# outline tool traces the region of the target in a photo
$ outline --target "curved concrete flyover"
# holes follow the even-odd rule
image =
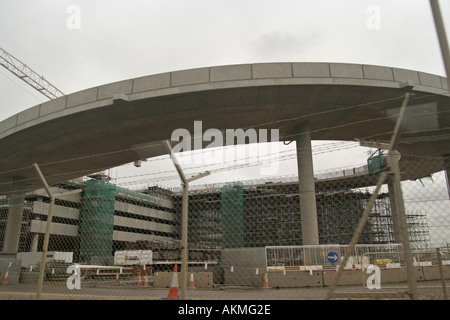
[[[13,179],[24,180],[29,190],[42,186],[31,164],[38,163],[50,184],[68,180],[112,167],[167,153],[161,142],[169,138],[175,129],[184,128],[192,132],[194,120],[203,120],[203,129],[280,128],[280,140],[292,141],[298,133],[298,125],[308,121],[312,140],[348,140],[363,139],[386,141],[390,137],[405,91],[414,93],[407,109],[413,114],[405,125],[406,132],[398,149],[402,154],[402,163],[407,163],[408,155],[437,157],[431,169],[409,171],[405,178],[415,178],[443,169],[442,156],[450,153],[450,109],[446,78],[416,71],[369,65],[334,63],[261,63],[200,68],[153,75],[103,85],[67,95],[33,107],[0,122],[0,194],[10,192]]]

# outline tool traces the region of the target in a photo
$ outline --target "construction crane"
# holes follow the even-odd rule
[[[44,95],[49,99],[53,99],[65,95],[62,91],[58,89],[49,82],[42,76],[38,74],[22,62],[0,47],[0,64],[13,74]]]

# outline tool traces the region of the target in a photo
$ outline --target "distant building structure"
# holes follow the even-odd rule
[[[85,262],[112,257],[117,250],[150,249],[154,251],[153,260],[176,260],[180,259],[181,213],[182,196],[180,192],[154,186],[139,192],[116,186],[98,178],[85,181],[61,183],[52,187],[55,193],[78,189],[83,191],[55,201],[49,251],[73,252],[74,262]],[[240,182],[221,186],[192,190],[189,195],[189,239],[190,259],[197,261],[216,259],[220,250],[232,248],[249,248],[271,246],[302,245],[302,234],[298,186],[296,182],[249,184]],[[353,190],[337,186],[333,188],[317,189],[316,195],[320,244],[348,244],[371,195],[368,191]],[[19,252],[41,251],[49,203],[49,199],[44,189],[40,189],[26,195],[19,246]],[[379,194],[359,242],[367,244],[396,244],[388,194]],[[412,246],[424,247],[430,240],[426,214],[408,214]],[[9,200],[5,198],[0,201],[0,246],[3,247],[6,224],[9,208]]]

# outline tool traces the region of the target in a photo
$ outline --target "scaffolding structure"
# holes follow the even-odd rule
[[[76,261],[86,261],[96,257],[112,256],[116,250],[153,250],[155,261],[179,261],[181,252],[181,221],[182,195],[176,191],[157,187],[151,187],[141,192],[130,191],[101,181],[93,180],[80,185],[60,184],[62,189],[84,188],[84,192],[76,199],[57,200],[55,204],[58,212],[52,219],[59,229],[51,235],[49,246],[51,251],[73,251]],[[189,194],[188,248],[190,261],[218,261],[222,249],[251,248],[260,248],[268,246],[302,246],[302,226],[298,183],[291,181],[273,183],[233,183],[229,185],[211,186],[193,190]],[[317,188],[316,197],[319,234],[319,244],[324,245],[344,245],[348,243],[371,196],[371,192],[360,189],[352,189],[344,185],[335,184],[330,188]],[[398,243],[395,238],[389,194],[383,193],[378,196],[359,240],[360,244],[388,245]],[[37,238],[37,250],[43,245],[39,226],[46,221],[47,198],[39,193],[26,195],[20,242],[20,251],[31,251]],[[406,212],[411,242],[414,249],[426,248],[430,241],[427,213],[419,210]],[[9,209],[9,199],[0,199],[0,235],[5,233],[6,219]],[[0,246],[4,239],[0,236]]]
[[[241,192],[236,191],[236,184],[231,184],[229,188],[224,187],[199,189],[189,195],[189,243],[216,248],[282,246],[291,246],[302,245],[302,236],[299,193],[298,184],[291,182],[281,183],[243,184]],[[347,244],[351,239],[362,213],[366,207],[371,195],[370,191],[355,190],[336,186],[335,188],[319,189],[316,194],[319,235],[320,244]],[[359,239],[359,244],[396,244],[389,194],[384,192],[378,196],[367,223]],[[426,247],[430,239],[426,214],[408,212],[407,217],[410,228],[411,243],[417,248]],[[175,208],[179,208],[181,204],[181,196],[175,193],[172,199]]]
[[[431,242],[427,216],[425,212],[419,212],[413,211],[407,213],[406,217],[409,230],[410,234],[411,247],[414,249],[421,249],[427,247],[430,242]]]

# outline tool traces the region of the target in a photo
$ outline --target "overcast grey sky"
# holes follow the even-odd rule
[[[370,64],[418,70],[441,75],[445,73],[430,7],[429,0],[135,0],[0,0],[0,46],[43,76],[66,94],[103,84],[146,75],[198,67],[231,64],[269,62],[336,62]],[[1,67],[0,72],[0,121],[21,111],[48,100]],[[440,4],[446,25],[450,24],[450,1],[441,0]]]

